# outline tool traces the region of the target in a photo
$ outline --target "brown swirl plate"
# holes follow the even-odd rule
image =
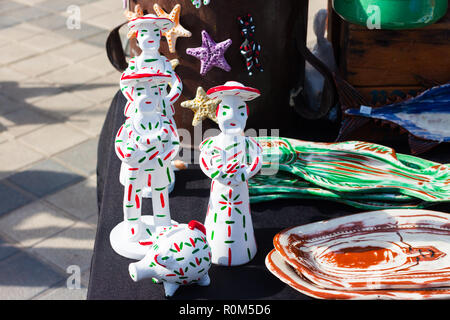
[[[323,288],[339,290],[410,289],[450,287],[450,214],[435,211],[391,209],[356,214],[287,229],[274,236],[274,246],[284,259],[312,283]]]
[[[414,300],[437,299],[450,299],[450,288],[441,288],[410,290],[393,289],[389,290],[384,289],[378,290],[354,290],[350,291],[342,290],[333,290],[320,287],[311,282],[285,261],[281,255],[276,250],[272,250],[266,257],[265,263],[270,272],[294,289],[304,294],[314,298],[323,299],[347,299],[370,300],[380,299],[387,300]]]

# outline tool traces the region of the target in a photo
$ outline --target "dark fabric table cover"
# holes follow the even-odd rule
[[[258,252],[255,258],[246,265],[234,267],[221,267],[213,265],[209,272],[211,283],[207,288],[194,285],[180,287],[172,299],[209,299],[213,300],[260,299],[266,300],[281,299],[311,299],[286,285],[270,273],[265,266],[264,260],[268,252],[273,249],[272,239],[274,235],[284,228],[329,219],[362,211],[362,210],[330,201],[286,200],[277,200],[265,203],[251,204],[252,216],[258,247]],[[120,125],[124,122],[123,110],[126,100],[119,91],[112,102],[101,133],[98,147],[97,188],[99,211],[98,223],[87,298],[92,299],[143,299],[156,300],[165,298],[162,284],[153,284],[150,278],[137,282],[132,281],[128,273],[128,264],[135,261],[118,255],[113,250],[109,241],[110,232],[123,218],[122,206],[123,188],[119,181],[120,162],[114,151],[114,137]],[[176,183],[174,191],[170,195],[171,218],[180,223],[186,223],[193,219],[204,222],[209,196],[210,180],[201,171],[197,165],[190,165],[187,170],[176,172]],[[446,144],[421,157],[431,160],[444,163],[450,162],[450,149]],[[143,199],[143,214],[152,214],[151,199]],[[442,204],[428,209],[446,212],[450,212],[450,205]]]

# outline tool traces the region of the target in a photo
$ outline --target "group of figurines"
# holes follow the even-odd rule
[[[208,99],[217,99],[216,117],[221,133],[216,136],[205,139],[200,146],[200,168],[212,180],[209,203],[204,224],[194,220],[184,224],[172,220],[169,207],[169,194],[175,183],[174,160],[181,146],[174,117],[175,109],[173,105],[181,95],[183,86],[170,61],[159,53],[161,34],[171,28],[173,24],[170,19],[149,14],[131,20],[127,25],[135,35],[142,52],[139,56],[132,58],[120,81],[121,90],[127,100],[124,112],[126,119],[115,136],[115,151],[121,162],[120,181],[124,187],[123,208],[124,219],[111,231],[110,240],[113,249],[122,256],[140,261],[129,264],[129,275],[135,281],[151,277],[154,283],[163,283],[166,296],[172,296],[179,286],[194,283],[205,286],[210,283],[208,272],[212,263],[227,266],[243,265],[253,259],[257,250],[250,210],[247,180],[260,170],[262,163],[262,149],[255,140],[243,134],[248,114],[247,102],[256,98],[261,94],[258,90],[233,81],[209,89],[207,93]],[[142,198],[152,198],[153,215],[142,215]]]

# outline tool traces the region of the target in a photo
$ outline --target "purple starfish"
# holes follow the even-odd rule
[[[215,66],[220,68],[226,71],[230,71],[231,69],[230,65],[227,62],[224,57],[225,52],[231,44],[233,40],[229,39],[219,43],[215,43],[208,33],[204,29],[202,32],[202,46],[195,48],[190,48],[186,49],[186,53],[195,57],[201,61],[200,75],[204,75],[211,69]]]

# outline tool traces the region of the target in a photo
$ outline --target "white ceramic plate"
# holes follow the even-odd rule
[[[367,212],[319,222],[284,230],[274,237],[274,246],[287,262],[300,271],[303,276],[316,285],[325,288],[339,290],[410,289],[450,287],[450,214],[425,210],[397,210],[393,209]]]
[[[450,299],[450,288],[423,290],[357,290],[351,291],[327,289],[319,287],[309,281],[304,277],[298,274],[290,264],[288,264],[276,250],[272,250],[267,256],[265,262],[267,267],[274,275],[294,289],[304,294],[315,298],[324,299],[348,299],[371,300],[377,299],[390,300],[413,300],[436,299]]]

